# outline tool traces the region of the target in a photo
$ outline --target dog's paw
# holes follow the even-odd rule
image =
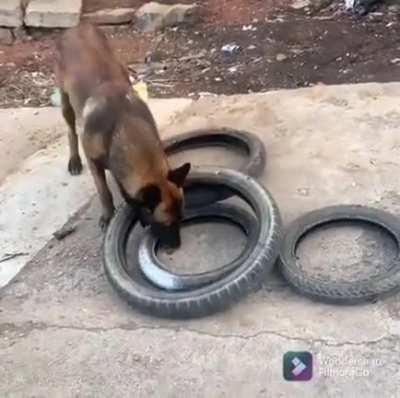
[[[71,157],[68,163],[68,170],[70,174],[74,176],[79,175],[82,171],[82,164],[80,156],[78,155],[79,156]]]

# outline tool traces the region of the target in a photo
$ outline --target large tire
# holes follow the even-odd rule
[[[111,284],[121,296],[130,304],[142,312],[163,317],[190,318],[202,316],[225,309],[242,297],[259,288],[267,275],[273,267],[279,251],[281,220],[277,206],[268,191],[253,179],[234,170],[209,167],[193,173],[189,176],[187,189],[198,184],[228,187],[246,201],[253,209],[259,221],[257,239],[254,249],[243,263],[230,273],[219,280],[206,286],[193,290],[181,292],[169,292],[159,289],[140,278],[131,278],[127,272],[126,245],[129,234],[137,219],[134,211],[128,206],[121,207],[112,220],[106,234],[104,244],[104,262],[106,274]]]
[[[240,172],[255,178],[259,177],[264,170],[266,161],[266,156],[264,144],[257,136],[248,132],[227,128],[221,128],[217,129],[200,129],[177,135],[165,140],[163,144],[165,151],[168,155],[191,149],[213,146],[222,146],[226,148],[238,148],[244,151],[247,155],[246,162],[239,169]],[[222,187],[218,190],[208,188],[203,186],[200,190],[192,189],[188,194],[187,202],[189,207],[196,207],[205,206],[228,198],[232,196],[232,192]]]
[[[296,248],[298,243],[310,230],[327,223],[338,221],[365,221],[386,229],[394,238],[400,249],[400,221],[388,212],[363,206],[353,205],[341,205],[328,207],[308,213],[294,221],[288,228],[281,245],[279,266],[283,275],[297,292],[314,299],[329,303],[340,304],[355,304],[369,300],[374,300],[383,295],[396,292],[400,286],[400,259],[399,254],[391,266],[384,273],[355,281],[348,282],[340,281],[327,281],[311,276],[298,267],[296,259]]]
[[[239,226],[247,237],[247,242],[245,250],[234,260],[218,268],[199,273],[183,274],[175,273],[167,269],[158,258],[156,254],[156,245],[157,241],[148,229],[145,233],[138,250],[138,261],[141,270],[148,280],[156,286],[162,289],[169,290],[182,291],[195,289],[204,286],[220,279],[241,265],[254,249],[254,245],[257,243],[258,227],[258,221],[253,214],[244,208],[238,206],[225,204],[216,204],[204,207],[193,209],[188,209],[185,213],[185,222],[192,222],[199,219],[206,219],[216,221],[224,221]]]

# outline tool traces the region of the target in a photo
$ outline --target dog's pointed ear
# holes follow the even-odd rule
[[[186,163],[184,164],[178,168],[169,171],[168,176],[168,180],[172,182],[179,187],[182,187],[191,167],[191,163]]]

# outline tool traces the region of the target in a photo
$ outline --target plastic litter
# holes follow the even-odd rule
[[[132,87],[143,101],[147,103],[149,97],[148,92],[148,88],[146,83],[142,81],[140,81],[135,84],[132,85]]]
[[[236,54],[240,52],[241,47],[235,43],[228,43],[230,44],[225,44],[221,49],[222,52],[227,55],[232,55]]]
[[[56,107],[60,107],[61,105],[61,96],[60,92],[58,88],[54,88],[54,89],[50,97],[50,101],[52,105],[52,106]]]

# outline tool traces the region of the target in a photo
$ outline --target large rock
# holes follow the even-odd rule
[[[31,0],[26,9],[24,22],[25,21],[26,26],[56,28],[56,27],[65,28],[75,26],[79,23],[82,6],[82,0]]]
[[[156,2],[151,2],[142,6],[136,13],[137,26],[141,30],[146,32],[153,31],[169,26],[172,26],[185,23],[193,23],[197,21],[199,17],[199,9],[197,5],[186,5],[182,4],[168,5],[160,4]]]
[[[0,0],[0,26],[9,27],[17,27],[22,26],[23,22],[23,15],[21,3],[21,0]]]
[[[105,9],[97,11],[91,13],[87,13],[83,15],[83,19],[90,22],[94,24],[102,25],[113,24],[122,24],[131,22],[134,19],[136,10],[133,8],[118,8],[114,9]]]

